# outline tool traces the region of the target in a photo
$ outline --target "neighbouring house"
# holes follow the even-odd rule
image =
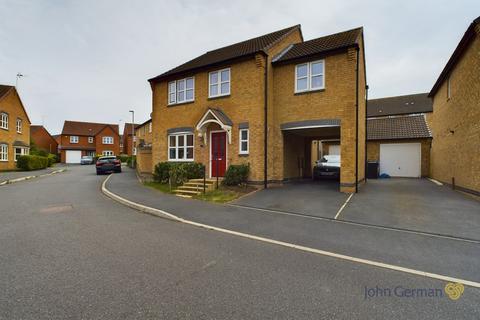
[[[311,142],[326,139],[339,139],[342,158],[339,190],[352,193],[364,179],[365,150],[366,84],[365,60],[363,42],[363,27],[304,41],[300,24],[248,40],[211,51],[149,80],[153,93],[152,122],[153,126],[152,163],[194,161],[206,164],[208,177],[223,176],[229,164],[248,164],[250,168],[249,183],[265,185],[292,179],[311,177]]]
[[[86,122],[70,121],[65,121],[63,126],[59,148],[62,163],[79,163],[82,156],[91,155],[89,156],[104,155],[120,155],[120,144],[119,127],[115,124],[107,124]]]
[[[40,125],[31,125],[30,130],[30,135],[31,143],[35,145],[37,149],[42,150],[49,153],[57,155],[58,153],[58,143],[54,137],[48,132],[44,126]]]
[[[432,127],[433,137],[431,157],[431,176],[435,179],[445,183],[454,185],[458,189],[480,195],[480,58],[480,16],[470,24],[428,95],[433,99],[433,108]]]
[[[152,120],[150,119],[137,126],[135,133],[136,138],[135,147],[137,152],[136,156],[137,169],[141,175],[147,175],[151,174],[153,170],[152,159],[152,145],[153,137]]]
[[[135,138],[134,134],[135,130],[139,125],[140,124],[125,123],[122,138],[122,144],[123,146],[122,153],[130,156],[136,152],[134,145]]]
[[[123,135],[120,135],[119,138],[120,143],[119,145],[121,153],[124,154],[124,150],[123,139]]]
[[[432,109],[432,100],[428,97],[428,93],[415,94],[368,100],[367,113],[367,161],[379,163],[380,174],[384,173],[394,177],[424,177],[429,176],[430,158],[430,150],[432,139],[430,128]]]
[[[17,91],[15,87],[6,85],[0,85],[0,170],[11,170],[16,168],[16,161],[19,156],[29,154],[30,142],[30,121],[28,115]]]

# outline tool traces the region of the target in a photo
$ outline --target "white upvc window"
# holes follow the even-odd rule
[[[4,162],[8,161],[8,145],[6,144],[0,144],[0,161]]]
[[[22,133],[22,120],[18,118],[17,117],[16,124],[16,129],[17,133]]]
[[[295,93],[302,92],[311,91],[323,89],[325,88],[325,60],[319,60],[311,62],[296,65],[295,70]]]
[[[137,155],[137,149],[135,146],[133,149],[133,155]]]
[[[104,150],[102,153],[103,156],[114,156],[114,152],[109,150]]]
[[[114,138],[110,136],[106,136],[102,137],[102,143],[105,144],[113,144],[114,142]]]
[[[447,79],[447,100],[451,98],[451,84],[450,75]]]
[[[169,105],[187,102],[194,101],[194,77],[188,77],[180,80],[172,81],[168,83],[168,103]]]
[[[230,68],[226,68],[221,70],[215,71],[209,73],[209,96],[210,98],[214,97],[225,96],[230,94]]]
[[[94,138],[92,137],[88,137],[88,143],[93,143],[94,142]]]
[[[75,144],[79,143],[79,137],[77,136],[70,136],[70,143]]]
[[[168,149],[168,161],[194,161],[194,135],[191,133],[180,133],[178,134],[173,134],[168,136],[168,142],[169,140]]]
[[[7,113],[3,112],[1,113],[0,114],[0,128],[9,130],[8,129],[8,125],[9,115]]]
[[[14,147],[14,161],[17,162],[17,161],[20,156],[27,155],[29,154],[29,149],[25,147]]]
[[[152,122],[150,122],[149,125],[149,133],[152,133]]]
[[[239,153],[242,154],[248,154],[249,152],[249,129],[240,129],[239,132]]]

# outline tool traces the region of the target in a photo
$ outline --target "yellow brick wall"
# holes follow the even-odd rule
[[[451,92],[451,98],[447,101],[447,82],[445,81],[434,96],[433,103],[432,131],[433,135],[431,162],[431,174],[433,178],[450,184],[453,177],[457,186],[480,192],[480,68],[480,32],[477,27],[477,35],[461,59],[450,74]]]
[[[423,178],[429,176],[430,164],[431,139],[427,138],[428,139],[413,139],[391,140],[385,140],[367,141],[367,161],[380,161],[380,144],[405,143],[421,143],[421,174]]]
[[[16,163],[14,160],[14,148],[13,143],[16,141],[21,141],[30,146],[30,124],[27,115],[22,107],[21,101],[15,89],[13,89],[5,96],[0,101],[0,112],[4,111],[9,114],[9,130],[0,129],[0,142],[4,142],[8,144],[8,161],[6,162],[0,161],[0,170],[10,170],[16,168]],[[22,132],[17,134],[16,127],[16,121],[19,117],[22,121]]]

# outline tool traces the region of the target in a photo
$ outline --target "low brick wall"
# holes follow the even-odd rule
[[[152,161],[152,152],[151,148],[138,148],[136,157],[137,161],[137,170],[141,175],[146,174],[152,174],[153,170]]]

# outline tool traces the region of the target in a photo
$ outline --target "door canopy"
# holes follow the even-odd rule
[[[233,124],[231,120],[226,116],[224,112],[219,109],[209,108],[203,116],[197,125],[196,129],[203,137],[205,144],[207,144],[207,128],[211,123],[215,123],[219,125],[227,134],[229,144],[231,144],[231,132]]]

